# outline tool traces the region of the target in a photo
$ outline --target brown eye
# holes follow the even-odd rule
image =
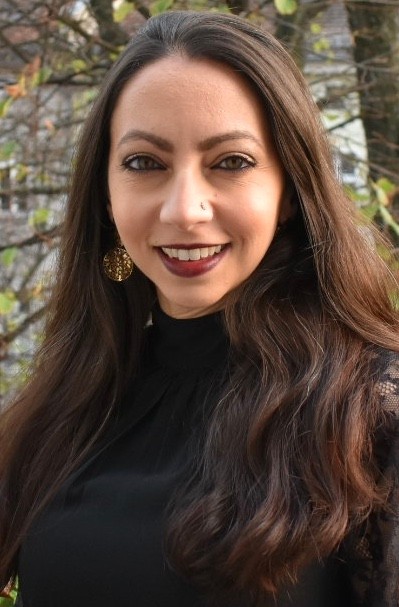
[[[127,170],[136,171],[145,171],[160,170],[164,170],[163,166],[153,158],[151,156],[141,155],[137,155],[127,159],[123,164]]]
[[[232,155],[225,158],[217,164],[214,168],[219,168],[225,170],[234,171],[238,171],[246,169],[255,166],[255,162],[245,157],[237,155]]]

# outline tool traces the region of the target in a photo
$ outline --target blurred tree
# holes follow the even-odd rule
[[[370,179],[376,182],[382,177],[398,182],[399,178],[399,4],[395,1],[374,3],[369,0],[345,0],[349,21],[354,43],[354,57],[356,64],[359,87],[360,111],[367,142],[369,173]],[[399,188],[390,188],[389,206],[396,224],[399,220]],[[381,211],[378,215],[380,222],[384,220]]]
[[[0,7],[0,241],[0,399],[17,386],[16,377],[22,379],[40,334],[40,319],[44,313],[49,289],[56,278],[52,270],[62,223],[63,206],[68,187],[68,176],[77,134],[104,75],[127,41],[148,17],[172,8],[231,11],[259,24],[275,33],[291,51],[307,77],[337,146],[341,164],[364,177],[349,183],[353,196],[371,218],[378,217],[381,227],[399,241],[399,228],[394,216],[394,202],[399,180],[399,146],[398,2],[331,0],[146,0],[134,2],[128,0],[50,0],[45,3],[39,0],[2,0]],[[342,38],[331,29],[338,13],[341,20],[339,28],[347,31],[349,49],[342,49]],[[363,122],[369,163],[364,166],[367,153],[357,153],[363,133],[360,118]],[[351,125],[357,125],[353,133],[346,130]],[[368,170],[372,183],[367,190]],[[353,47],[348,36],[352,31]]]

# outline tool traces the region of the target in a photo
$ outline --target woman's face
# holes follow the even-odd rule
[[[108,170],[110,204],[109,211],[121,238],[132,260],[155,285],[162,310],[176,318],[200,316],[223,307],[223,298],[249,276],[262,260],[274,236],[278,221],[288,215],[288,202],[282,203],[284,195],[284,173],[270,135],[260,101],[242,76],[225,65],[205,60],[194,60],[172,55],[144,68],[127,83],[119,98],[111,120],[111,145]]]

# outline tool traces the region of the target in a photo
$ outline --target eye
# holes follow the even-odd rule
[[[247,169],[256,165],[255,161],[247,157],[239,155],[231,155],[226,157],[212,167],[228,171],[241,171]]]
[[[142,154],[136,154],[138,155],[131,156],[122,162],[122,166],[126,169],[132,171],[144,171],[142,172],[157,170],[165,170],[165,167],[156,160],[150,156]]]

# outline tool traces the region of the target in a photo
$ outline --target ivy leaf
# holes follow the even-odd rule
[[[285,15],[291,15],[295,13],[298,7],[297,0],[274,0],[274,3],[277,10],[280,14]]]
[[[17,302],[16,296],[13,291],[8,290],[0,292],[0,315],[5,315],[11,313],[13,309]]]
[[[174,0],[156,0],[158,1],[152,3],[150,6],[150,14],[153,16],[158,15],[166,11],[172,7],[174,2]]]
[[[0,255],[0,261],[3,265],[7,267],[11,266],[15,259],[18,253],[18,248],[16,247],[10,247],[3,250]]]

